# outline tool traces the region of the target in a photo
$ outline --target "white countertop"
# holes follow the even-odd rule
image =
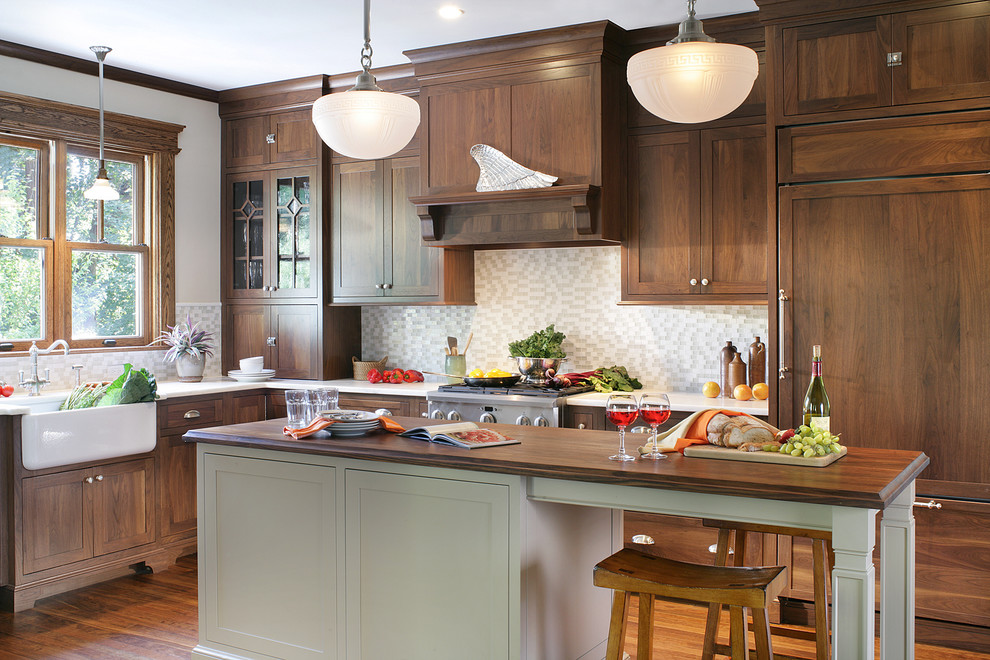
[[[673,392],[667,392],[673,411],[693,412],[708,408],[718,408],[743,412],[753,415],[768,415],[768,402],[756,400],[742,401],[727,397],[721,397],[709,398],[697,393]],[[589,392],[568,397],[567,404],[574,406],[604,407],[609,395],[605,393]],[[645,390],[638,390],[632,394],[639,395]]]

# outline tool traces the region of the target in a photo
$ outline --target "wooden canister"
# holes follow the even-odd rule
[[[748,379],[750,388],[758,383],[766,383],[766,345],[760,341],[760,337],[756,336],[754,341],[749,347]]]
[[[719,385],[724,396],[731,396],[731,390],[729,387],[729,366],[733,359],[737,354],[737,350],[731,341],[726,341],[726,345],[720,350],[719,361]]]
[[[729,365],[728,372],[728,388],[725,393],[729,397],[733,397],[733,392],[737,386],[746,384],[746,379],[747,375],[745,362],[741,359],[741,354],[737,352]]]

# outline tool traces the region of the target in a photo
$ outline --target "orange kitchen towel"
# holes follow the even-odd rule
[[[336,422],[321,417],[317,417],[308,425],[302,428],[294,429],[285,426],[283,430],[284,435],[290,436],[296,440],[308,437],[329,426]],[[394,433],[400,433],[407,430],[390,417],[384,415],[378,418],[384,430]]]
[[[707,425],[716,414],[722,413],[728,416],[744,416],[756,419],[746,413],[736,411],[712,408],[697,411],[681,422],[665,432],[658,434],[657,443],[660,451],[665,452],[677,451],[682,453],[685,447],[697,444],[708,444],[707,433]],[[640,448],[641,453],[646,453],[650,451],[649,443],[645,446]],[[769,427],[775,432],[777,431],[761,420],[755,420]]]

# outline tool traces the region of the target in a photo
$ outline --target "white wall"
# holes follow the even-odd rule
[[[105,110],[183,125],[187,127],[179,134],[178,143],[181,150],[176,159],[176,299],[178,303],[216,303],[220,301],[219,270],[220,235],[219,226],[220,202],[220,123],[217,104],[108,80],[105,84]],[[94,108],[99,106],[97,77],[0,56],[0,90],[13,93]]]

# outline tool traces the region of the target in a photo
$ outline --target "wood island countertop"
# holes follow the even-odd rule
[[[284,419],[190,430],[184,435],[185,441],[298,453],[556,479],[872,509],[885,509],[902,490],[912,483],[930,462],[924,452],[848,447],[848,454],[828,467],[818,468],[685,457],[675,453],[660,461],[642,459],[621,464],[607,459],[616,450],[619,436],[615,432],[493,424],[485,426],[523,443],[470,450],[405,438],[381,431],[357,438],[332,438],[324,433],[296,441],[282,433]],[[395,420],[408,429],[422,425],[423,419],[399,417]],[[627,434],[628,451],[634,447],[637,439]]]

